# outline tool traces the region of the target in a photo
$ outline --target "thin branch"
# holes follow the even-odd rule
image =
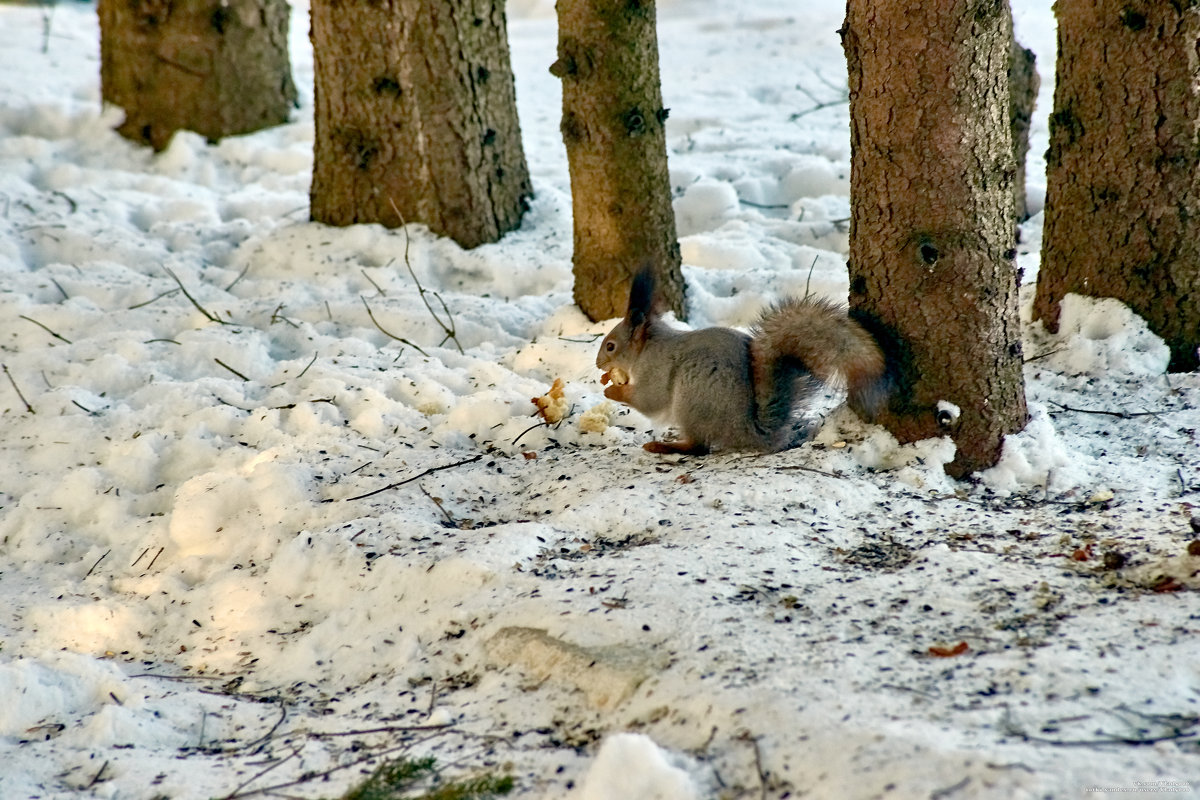
[[[1178,731],[1163,735],[1138,738],[1132,737],[1114,736],[1102,739],[1068,740],[1053,739],[1031,735],[1019,730],[1010,730],[1007,735],[1029,742],[1062,747],[1100,747],[1116,745],[1131,746],[1148,746],[1167,741],[1194,740],[1200,733]]]
[[[249,270],[252,262],[248,262],[246,265],[230,284],[225,287],[225,291],[228,292],[239,282],[245,277]]]
[[[351,736],[359,736],[383,733],[402,733],[444,730],[454,726],[448,723],[443,724],[435,724],[400,726],[387,726],[369,729],[363,729],[327,732],[308,732],[304,734],[307,738],[314,739],[337,738]]]
[[[285,316],[281,313],[285,307],[285,304],[281,303],[273,310],[270,320],[270,324],[274,324],[279,321],[284,322],[294,328],[299,329],[299,325]]]
[[[762,210],[771,210],[786,209],[790,208],[790,204],[764,204],[758,203],[741,198],[738,199],[739,204]]]
[[[99,412],[95,411],[84,406],[80,403],[74,400],[71,400],[72,404],[79,408],[85,412],[90,416],[98,416]]]
[[[1026,358],[1023,363],[1032,363],[1047,358],[1056,354],[1062,352],[1063,348],[1057,348]]]
[[[100,781],[110,762],[106,760],[102,765],[98,772],[94,775],[90,782],[83,788],[84,792],[94,787]]]
[[[1178,721],[1185,724],[1179,725],[1168,724],[1164,726],[1171,728],[1171,733],[1151,736],[1128,736],[1110,735],[1100,730],[1099,734],[1106,738],[1073,740],[1055,739],[1028,734],[1020,728],[1012,718],[1010,711],[1006,711],[1002,724],[1005,735],[1031,742],[1062,747],[1102,747],[1115,745],[1132,746],[1151,746],[1161,742],[1187,740],[1195,741],[1200,733],[1191,729],[1200,723],[1200,719],[1190,717]],[[1144,719],[1157,722],[1160,715],[1147,715],[1122,706],[1118,710],[1129,711]],[[1114,712],[1110,712],[1115,716],[1120,716]]]
[[[738,737],[743,741],[748,742],[751,746],[753,750],[755,766],[756,772],[759,780],[761,800],[766,800],[768,793],[768,781],[766,772],[763,765],[761,749],[757,738],[750,734],[749,731],[743,731],[742,735]]]
[[[179,292],[179,289],[177,288],[159,294],[149,300],[130,306],[128,310],[133,310],[141,308],[151,304],[162,298],[168,297]]]
[[[542,421],[531,426],[520,433],[510,444],[514,445],[528,433],[540,427],[549,427],[550,423]]]
[[[397,336],[388,331],[378,322],[365,298],[360,296],[360,298],[366,308],[368,315],[372,322],[380,331],[393,340],[400,342],[415,349],[428,359],[428,355],[424,350],[414,343],[402,337]]]
[[[796,121],[809,114],[831,107],[837,106],[848,103],[848,97],[844,97],[833,101],[817,102],[814,106],[789,115],[789,121]]]
[[[274,734],[286,719],[287,713],[287,708],[286,701],[281,698],[279,702],[280,708],[280,715],[272,727],[264,735],[244,746],[242,749],[250,749],[268,741]],[[252,779],[242,786],[254,781]]]
[[[111,553],[111,549],[107,551],[94,563],[85,576],[85,580],[92,574],[103,560]]]
[[[409,250],[410,240],[405,219],[394,202],[389,197],[389,203],[400,220],[405,239],[405,245],[403,257],[404,263],[418,290],[419,296],[425,306],[435,321],[446,334],[441,343],[442,344],[449,339],[453,340],[460,354],[465,352],[457,339],[456,328],[452,314],[447,304],[437,292],[431,292],[423,287],[412,268],[409,256]],[[426,293],[431,293],[440,303],[446,315],[446,322],[440,318],[426,297]]]
[[[226,795],[224,800],[229,800],[238,796],[240,791],[275,769],[281,766],[297,756],[302,751],[303,746],[294,748],[291,754],[262,770],[236,787],[230,794]]]
[[[68,344],[72,344],[71,340],[67,339],[54,331],[42,323],[27,316],[23,315],[18,315],[20,319],[23,319],[36,325],[41,328],[55,338]]]
[[[360,269],[360,272],[367,281],[376,289],[380,296],[386,296],[385,290],[378,285],[370,276],[365,269]]]
[[[34,409],[21,392],[6,364],[0,366],[3,370],[4,375],[7,377],[15,392],[25,407],[27,412],[31,414],[36,414]]]
[[[307,772],[298,779],[244,792],[237,790],[225,796],[224,800],[233,800],[258,795],[272,794],[282,789],[305,784],[316,780],[325,778],[336,773],[382,757],[392,753],[401,751],[411,748],[409,743],[363,756],[350,762],[319,772]]]
[[[305,367],[293,380],[298,380],[303,377],[303,376],[315,362],[318,358],[318,354],[319,353],[315,352],[313,357],[310,361]]]
[[[187,290],[183,283],[172,270],[164,266],[163,269],[176,283],[183,294],[203,316],[213,322],[223,325],[229,325],[230,323],[214,315],[201,306],[198,302]]]
[[[218,358],[214,358],[215,362],[239,378],[246,382],[250,382],[251,379],[227,364]]]
[[[165,548],[161,546],[146,568],[147,572],[151,568],[156,561],[159,556],[164,552]]]
[[[430,494],[422,485],[418,484],[418,487],[423,494],[433,502],[446,519],[449,525],[456,528],[462,527],[459,523],[447,510],[440,499]]]
[[[796,470],[808,472],[836,479],[844,479],[847,477],[843,474],[833,473],[816,468],[802,465],[783,465],[775,468],[781,471]]]
[[[1049,401],[1054,405],[1058,406],[1062,410],[1068,412],[1081,413],[1116,417],[1123,419],[1129,419],[1137,417],[1150,416],[1157,416],[1165,412],[1159,411],[1135,412],[1096,410],[1085,409],[1068,406],[1054,401]]]
[[[351,501],[363,499],[394,489],[417,480],[428,475],[436,472],[453,468],[476,462],[483,458],[483,454],[481,453],[476,456],[453,463],[430,468],[416,475],[406,479],[367,493],[345,499]]]

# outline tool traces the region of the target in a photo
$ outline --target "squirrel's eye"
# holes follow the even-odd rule
[[[610,341],[606,343],[605,348],[607,352],[613,352],[616,348],[615,342]]]

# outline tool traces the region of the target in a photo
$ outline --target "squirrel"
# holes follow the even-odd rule
[[[603,340],[595,363],[603,373],[604,396],[679,428],[678,440],[647,442],[643,448],[654,453],[704,454],[714,450],[752,450],[774,452],[793,445],[790,420],[794,405],[808,398],[822,384],[843,383],[847,390],[847,404],[868,421],[878,413],[888,394],[890,382],[884,353],[876,339],[836,303],[820,299],[785,299],[764,312],[749,335],[731,328],[713,327],[690,331],[678,330],[664,321],[655,297],[654,277],[645,269],[632,282],[627,314]]]

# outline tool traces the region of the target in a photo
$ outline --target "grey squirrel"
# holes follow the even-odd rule
[[[819,384],[845,383],[849,407],[867,418],[873,417],[887,397],[889,382],[884,354],[877,340],[835,303],[819,299],[787,299],[765,311],[750,335],[729,328],[713,327],[690,331],[677,330],[664,321],[654,298],[654,278],[646,269],[633,280],[626,317],[603,339],[595,364],[603,371],[604,395],[677,427],[681,436],[675,441],[651,441],[643,446],[649,452],[701,454],[720,449],[774,451],[791,445],[790,421],[793,405],[809,397]]]

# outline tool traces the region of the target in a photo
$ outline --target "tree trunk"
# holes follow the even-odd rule
[[[1023,47],[1013,41],[1009,70],[1011,131],[1015,158],[1015,175],[1013,185],[1015,205],[1015,218],[1018,223],[1029,218],[1026,194],[1026,159],[1030,144],[1029,139],[1031,122],[1040,86],[1040,79],[1036,69],[1036,58],[1033,51]]]
[[[1051,117],[1043,253],[1033,314],[1052,331],[1057,331],[1061,299],[1068,293],[1115,297],[1128,304],[1171,349],[1169,371],[1196,370],[1200,343],[1200,93],[1200,61],[1196,50],[1200,35],[1200,8],[1192,3],[1130,3],[1123,0],[1057,0],[1058,50],[1054,111]]]
[[[1011,16],[1006,0],[849,0],[843,38],[850,73],[851,151],[850,301],[853,314],[885,341],[895,362],[896,388],[880,421],[903,443],[949,433],[958,449],[946,470],[956,478],[995,464],[1005,435],[1022,429],[1026,420],[1017,302],[1013,196],[1014,158],[1009,121],[1008,69],[1011,52]]]
[[[122,136],[162,151],[178,129],[192,130],[211,140],[246,133],[286,122],[296,99],[287,50],[290,9],[285,0],[100,0],[98,7],[101,37],[101,84],[103,100],[125,109],[125,122],[116,129]]]
[[[446,0],[434,4],[420,0],[313,0],[311,8],[315,75],[315,135],[311,211],[313,220],[339,226],[360,223],[381,223],[390,227],[417,221],[469,248],[495,240],[518,226],[532,192],[519,129],[502,0]]]
[[[557,58],[550,71],[562,80],[563,108],[561,130],[568,157],[574,220],[574,297],[581,309],[593,321],[624,315],[632,277],[645,266],[654,270],[659,302],[682,318],[684,290],[667,167],[664,123],[668,114],[661,101],[654,0],[558,0],[559,41]]]

